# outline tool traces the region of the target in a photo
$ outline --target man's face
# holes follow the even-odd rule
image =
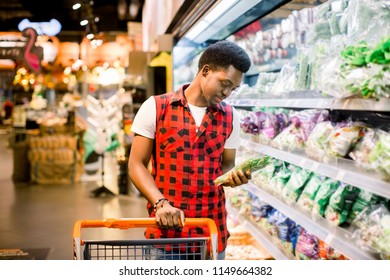
[[[217,104],[231,95],[232,91],[239,87],[242,81],[243,77],[243,73],[232,66],[230,66],[226,69],[211,70],[206,64],[201,71],[202,73],[202,77],[201,88],[203,96],[206,101],[208,106],[212,106]]]

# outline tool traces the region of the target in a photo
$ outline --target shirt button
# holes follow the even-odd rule
[[[194,169],[191,169],[191,174],[194,174],[195,173]]]

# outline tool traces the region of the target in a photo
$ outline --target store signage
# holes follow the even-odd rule
[[[27,19],[24,19],[19,23],[18,28],[21,32],[22,31],[27,28],[34,28],[37,32],[38,35],[43,35],[54,36],[58,34],[61,30],[62,26],[58,20],[54,19],[52,19],[48,22],[31,22]]]
[[[22,31],[22,36],[10,35],[12,36],[0,36],[0,59],[11,59],[15,61],[23,61],[26,67],[32,71],[38,74],[41,72],[41,62],[43,58],[43,48],[35,46],[36,41],[37,37],[37,33],[35,29],[31,28],[28,28]]]

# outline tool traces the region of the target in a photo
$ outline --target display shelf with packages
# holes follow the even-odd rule
[[[289,205],[262,189],[253,184],[249,183],[246,187],[249,191],[261,198],[274,207],[302,226],[308,231],[315,235],[343,253],[350,259],[355,260],[369,260],[376,259],[377,257],[361,249],[351,242],[352,233],[340,227],[335,226],[323,218],[318,216],[314,217],[309,213],[305,213],[299,210],[298,206],[293,204]]]
[[[222,38],[234,41],[245,49],[253,61],[253,66],[244,78],[244,84],[225,101],[240,110],[246,112],[241,115],[241,146],[250,150],[250,158],[256,153],[274,158],[279,165],[269,165],[251,175],[254,183],[259,172],[278,187],[282,192],[278,193],[251,183],[246,186],[256,197],[264,200],[283,214],[269,218],[276,221],[284,214],[305,228],[295,242],[293,257],[287,257],[247,215],[229,206],[229,213],[239,218],[254,237],[277,259],[323,259],[319,247],[325,244],[344,254],[334,253],[330,259],[388,259],[390,254],[388,233],[390,186],[389,113],[390,109],[388,44],[390,39],[388,5],[374,0],[334,0],[330,1],[312,1],[312,5],[292,11],[286,19],[285,9],[288,5],[282,7],[274,6],[273,11],[268,18],[259,15],[262,28],[256,30],[256,22]],[[326,177],[333,182],[325,194],[316,207],[321,208],[321,215],[314,216],[298,209],[298,198],[306,189],[306,180],[311,176],[316,179]],[[351,216],[345,225],[339,217],[344,216],[359,192],[354,211],[359,212],[360,218]],[[260,72],[272,68],[274,60],[288,58],[280,67],[280,72]],[[273,28],[264,28],[270,17],[282,19],[279,24],[274,22]],[[307,1],[289,1],[293,6]],[[313,248],[312,252],[304,252],[305,247]],[[231,12],[241,13],[232,6]],[[285,223],[281,231],[288,231]],[[259,71],[256,82],[254,73]],[[216,10],[211,10],[210,14],[217,14]],[[192,67],[197,62],[194,56]],[[303,245],[302,240],[311,241]],[[282,9],[284,20],[280,16]],[[174,52],[173,59],[178,59]],[[249,212],[247,207],[242,212]]]
[[[278,244],[277,240],[268,234],[263,230],[259,229],[252,221],[248,220],[244,217],[233,207],[227,202],[227,208],[230,216],[234,217],[233,218],[241,221],[241,225],[246,228],[253,238],[254,237],[272,256],[272,257],[278,260],[285,260],[296,259],[292,254],[286,253],[284,249]]]
[[[282,160],[323,175],[338,180],[343,181],[350,184],[387,198],[390,198],[390,186],[389,182],[383,181],[378,174],[364,170],[358,167],[349,160],[341,159],[335,159],[335,162],[331,163],[325,163],[316,161],[309,158],[304,154],[299,154],[296,152],[285,151],[250,141],[251,140],[241,139],[241,146],[250,148],[257,152]]]
[[[281,108],[279,107],[298,108],[317,108],[337,110],[347,110],[366,111],[368,107],[372,111],[385,112],[390,110],[390,98],[382,98],[378,100],[357,98],[336,99],[327,97],[329,98],[288,98],[290,99],[282,98],[265,98],[249,99],[233,98],[226,101],[233,106],[244,107],[274,107]]]
[[[227,221],[227,225],[230,235],[227,246],[225,260],[266,260],[273,259],[272,255],[257,241],[257,238],[255,238],[251,235],[246,226],[241,224],[236,218],[230,215]]]

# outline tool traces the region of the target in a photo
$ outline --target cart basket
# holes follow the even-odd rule
[[[210,236],[191,238],[171,238],[151,239],[129,240],[83,240],[81,237],[81,232],[83,228],[107,228],[125,230],[135,228],[158,227],[154,218],[127,218],[125,219],[87,220],[79,220],[74,224],[73,235],[73,259],[78,260],[162,260],[171,259],[175,260],[208,259],[217,259],[218,232],[214,220],[207,218],[185,218],[185,226],[206,226],[209,228]]]

